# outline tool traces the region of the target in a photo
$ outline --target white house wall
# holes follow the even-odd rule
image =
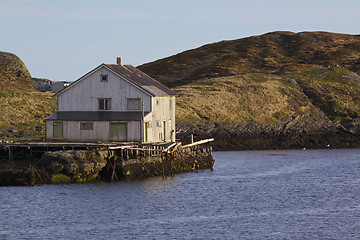
[[[151,127],[152,125],[151,132],[151,140],[156,142],[163,141],[175,141],[175,104],[176,104],[174,96],[167,96],[165,97],[154,97],[152,100],[153,110],[151,116],[152,117],[151,122]],[[170,106],[170,99],[171,101],[171,109]],[[165,129],[165,135],[163,134]],[[165,126],[163,125],[165,121]]]
[[[102,141],[107,142],[110,138],[110,121],[93,121],[93,130],[80,130],[80,122],[84,121],[46,121],[46,139],[53,139],[53,122],[63,122],[63,139],[74,141]],[[140,121],[127,121],[127,141],[140,141],[141,136],[140,135]],[[111,123],[121,122],[123,121],[111,121]]]
[[[83,79],[78,82],[62,93],[58,97],[58,111],[98,111],[98,98],[111,98],[111,111],[127,111],[127,98],[140,98],[143,103],[144,101],[144,111],[151,111],[151,96],[128,82],[128,81],[109,70],[104,66],[96,71],[91,73]],[[108,82],[101,82],[99,76],[103,74],[108,75]]]

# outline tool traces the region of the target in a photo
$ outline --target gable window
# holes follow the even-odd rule
[[[111,110],[111,98],[99,98],[98,101],[98,110]]]
[[[80,130],[93,130],[93,122],[89,122],[91,121],[87,122],[80,122]]]
[[[103,74],[101,75],[100,76],[100,81],[103,82],[108,82],[108,75]]]
[[[127,98],[127,110],[141,110],[141,99],[139,98]]]

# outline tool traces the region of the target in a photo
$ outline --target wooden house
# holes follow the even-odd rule
[[[120,141],[125,142],[175,142],[175,93],[157,81],[131,65],[122,65],[121,58],[117,58],[117,64],[102,64],[54,95],[57,96],[58,111],[46,119],[46,140],[50,140],[93,142],[99,141],[106,142]]]

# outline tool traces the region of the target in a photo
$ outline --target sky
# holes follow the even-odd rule
[[[124,64],[130,64],[136,66],[163,58],[210,43],[259,35],[274,31],[290,31],[294,32],[313,31],[323,31],[352,34],[359,34],[360,11],[360,0],[296,0],[142,0],[0,0],[0,51],[11,52],[20,57],[26,65],[33,77],[46,78],[55,81],[74,81],[102,63],[115,63],[117,57],[122,57]]]

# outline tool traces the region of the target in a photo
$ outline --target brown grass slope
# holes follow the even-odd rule
[[[35,91],[35,86],[32,80],[31,81],[31,76],[27,68],[20,58],[14,54],[6,52],[0,52],[0,91],[5,92],[28,92]]]
[[[347,124],[345,131],[351,131],[360,132],[360,76],[356,73],[360,73],[360,36],[322,32],[304,32],[300,33],[284,32],[273,32],[258,36],[210,44],[138,67],[167,85],[172,86],[179,95],[177,101],[177,118],[179,130],[190,127],[190,132],[198,128],[216,135],[216,131],[222,131],[225,135],[231,132],[249,132],[286,133],[291,131],[312,133],[317,132],[336,132]]]
[[[226,41],[205,45],[199,48],[183,52],[176,55],[139,66],[140,69],[170,87],[180,86],[203,78],[230,76],[247,73],[260,73],[279,74],[290,71],[302,71],[322,68],[326,66],[339,65],[355,72],[360,72],[360,35],[352,35],[323,32],[304,32],[300,33],[284,32],[273,32],[259,36],[255,36],[236,40]]]
[[[20,137],[28,135],[34,135],[43,136],[44,132],[44,124],[43,120],[55,111],[56,107],[56,99],[52,98],[50,93],[39,92],[35,87],[34,83],[31,79],[31,75],[23,62],[15,54],[4,52],[0,52],[0,137]]]
[[[360,76],[341,67],[332,67],[315,70],[300,72],[293,72],[282,75],[251,73],[232,76],[198,80],[192,83],[174,88],[179,95],[177,99],[177,120],[197,124],[206,122],[223,123],[235,123],[241,125],[255,123],[265,125],[269,124],[284,123],[299,117],[303,122],[301,127],[312,127],[308,124],[322,127],[316,124],[331,124],[331,121],[339,121],[357,119],[360,115]]]

